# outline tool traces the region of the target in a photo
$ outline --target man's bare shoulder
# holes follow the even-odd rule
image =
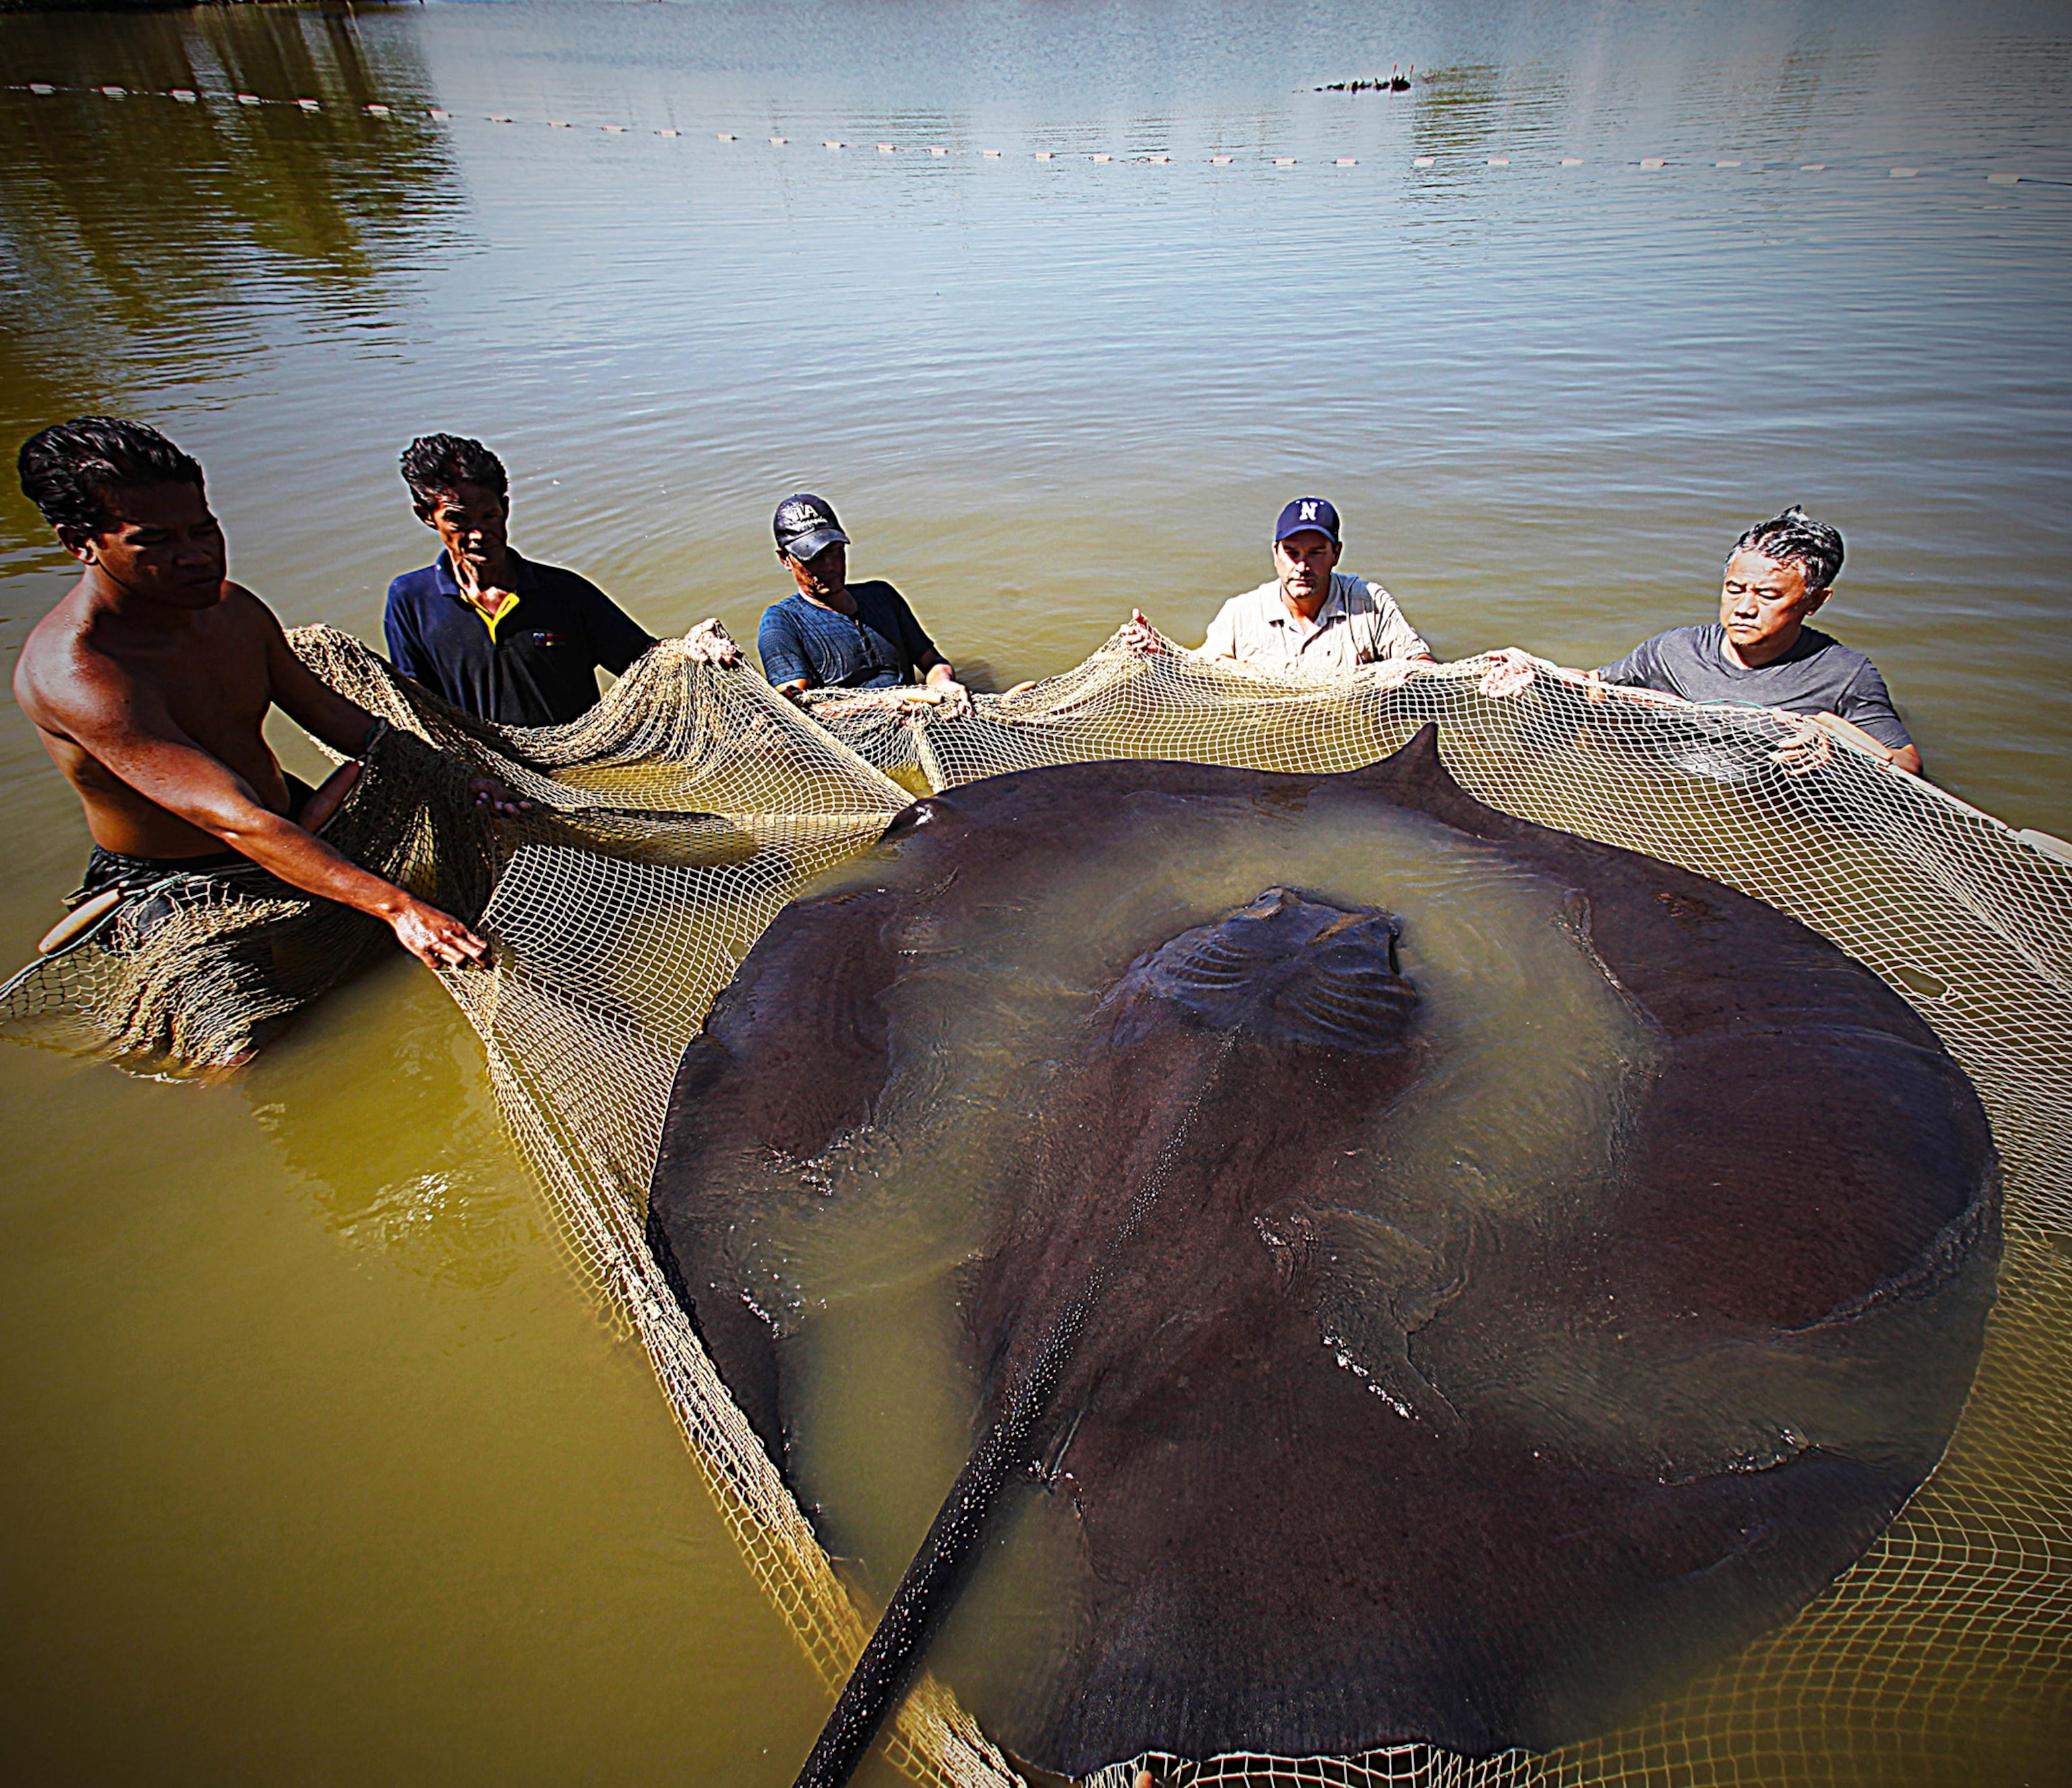
[[[120,670],[113,661],[92,645],[94,617],[82,579],[32,627],[24,642],[12,678],[13,692],[19,705],[33,722],[49,731],[60,712],[97,688],[106,673]]]
[[[210,615],[211,630],[220,636],[225,632],[263,643],[286,637],[281,622],[265,601],[247,587],[232,582],[224,582],[223,601]]]
[[[221,612],[253,623],[261,623],[277,630],[281,625],[270,606],[259,596],[248,587],[235,582],[226,580]]]
[[[96,600],[84,579],[31,629],[12,678],[14,694],[24,713],[42,730],[62,735],[130,715],[142,697],[147,707],[164,674],[163,644],[154,639],[148,649],[119,614]],[[222,600],[199,617],[175,656],[205,660],[218,671],[245,662],[261,676],[273,642],[285,639],[278,620],[261,598],[241,585],[225,582]]]

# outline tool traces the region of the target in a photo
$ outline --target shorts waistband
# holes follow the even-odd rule
[[[113,886],[137,890],[171,875],[209,872],[237,866],[256,868],[250,859],[235,849],[182,857],[151,857],[117,853],[96,844],[92,847],[81,886],[67,901],[72,906]],[[296,818],[315,791],[305,781],[290,773],[284,777],[290,795],[288,818]]]
[[[114,886],[138,890],[166,877],[191,873],[207,873],[250,861],[240,853],[232,850],[184,857],[155,858],[114,853],[96,844],[90,852],[82,884],[72,898],[72,904]]]

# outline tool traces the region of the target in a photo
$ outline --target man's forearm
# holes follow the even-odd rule
[[[197,821],[224,843],[295,888],[391,923],[415,901],[406,891],[363,869],[299,825],[255,805],[249,816],[213,822]]]
[[[491,961],[489,946],[465,924],[354,864],[301,827],[253,804],[240,803],[214,820],[192,815],[195,821],[292,886],[378,919],[389,926],[403,947],[434,969],[487,966]]]

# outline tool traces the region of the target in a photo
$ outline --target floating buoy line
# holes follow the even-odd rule
[[[206,104],[285,107],[310,114],[360,115],[379,121],[417,118],[442,125],[479,121],[500,127],[536,126],[560,131],[591,128],[604,134],[679,139],[687,134],[672,125],[641,132],[626,122],[605,121],[587,127],[560,117],[525,121],[508,113],[459,113],[449,108],[371,101],[345,106],[304,96],[280,97],[177,87],[164,90],[31,81],[0,84],[0,89],[41,97],[87,96],[113,101],[159,99],[191,107]],[[1748,174],[1874,173],[1888,180],[1983,179],[1990,185],[2072,187],[2072,179],[2050,179],[2003,169],[1936,167],[1867,160],[1849,166],[1821,161],[1682,158],[1650,154],[1631,159],[1597,158],[1597,166],[1655,173],[1683,171]],[[1590,158],[1576,154],[1515,156],[1463,150],[1445,155],[1424,152],[1409,157],[1408,167],[1419,173],[1480,168],[1502,173],[1518,168],[1571,170],[1592,166]],[[1075,153],[1040,147],[1029,152],[1030,159],[1047,164],[1080,159],[1095,165],[1169,166],[1185,159],[1169,151],[1126,154],[1100,150]],[[874,141],[877,154],[895,158],[903,154],[999,161],[1007,157],[1001,148],[960,149],[940,143]],[[1300,157],[1256,150],[1244,154],[1221,150],[1198,158],[1203,165],[1219,168],[1245,164],[1285,170],[1304,165]],[[1407,77],[1400,87],[1387,81],[1342,84],[1318,92],[1402,92],[1408,87]],[[1354,155],[1320,155],[1310,164],[1348,171],[1363,164]],[[841,153],[859,146],[843,138],[821,139],[824,150]],[[729,145],[746,141],[736,131],[715,130],[713,139]],[[788,148],[791,139],[774,134],[766,138],[771,149]]]

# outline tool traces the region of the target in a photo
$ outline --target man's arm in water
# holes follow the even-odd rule
[[[187,736],[172,720],[158,693],[104,656],[83,654],[62,689],[42,693],[39,724],[57,730],[138,793],[249,857],[293,886],[384,920],[409,952],[434,968],[487,964],[488,946],[460,922],[358,866],[302,828],[266,808],[242,777]],[[333,748],[358,751],[374,723],[363,709],[336,697],[358,723],[334,712],[327,721],[343,729]]]

